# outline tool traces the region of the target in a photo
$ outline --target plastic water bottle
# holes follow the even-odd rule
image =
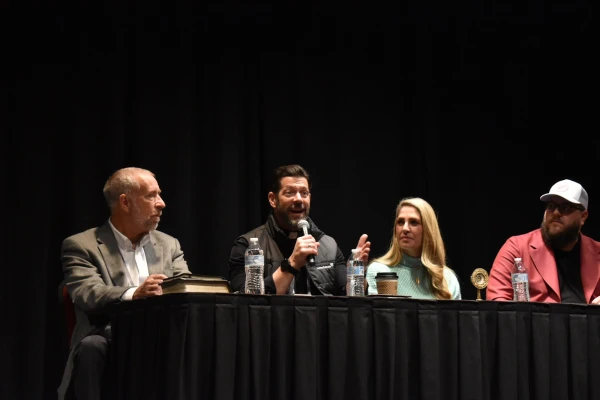
[[[258,238],[250,238],[250,243],[245,253],[245,273],[246,277],[245,284],[245,293],[252,294],[264,294],[264,257],[263,252],[258,243]]]
[[[528,274],[526,269],[524,266],[521,258],[515,258],[514,263],[513,270],[511,276],[512,284],[514,293],[513,298],[514,301],[530,301],[529,286]]]
[[[347,275],[346,296],[364,296],[365,289],[364,286],[364,274],[365,266],[364,262],[360,257],[358,249],[352,249],[351,254],[347,262]]]

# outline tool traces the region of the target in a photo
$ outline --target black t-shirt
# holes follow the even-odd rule
[[[555,258],[557,266],[558,272],[561,300],[562,303],[586,303],[581,280],[580,267],[580,243],[578,241],[574,248],[570,251],[554,250]]]

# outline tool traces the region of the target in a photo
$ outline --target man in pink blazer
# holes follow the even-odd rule
[[[580,232],[588,216],[588,194],[579,183],[566,179],[553,185],[548,193],[539,198],[547,204],[541,227],[528,233],[510,237],[498,252],[491,269],[486,295],[486,300],[513,300],[513,290],[511,280],[511,274],[515,257],[521,257],[529,275],[530,300],[535,302],[600,304],[600,243]]]

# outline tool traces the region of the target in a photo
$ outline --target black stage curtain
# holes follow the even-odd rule
[[[227,260],[234,238],[264,222],[269,208],[267,197],[273,167],[297,162],[307,168],[313,177],[311,217],[324,232],[334,237],[347,257],[362,233],[370,235],[373,258],[385,253],[391,237],[395,207],[404,196],[421,196],[436,209],[447,250],[448,264],[457,272],[465,299],[476,298],[468,277],[475,268],[489,269],[498,250],[508,236],[538,228],[544,211],[539,198],[557,180],[569,177],[583,184],[590,194],[590,216],[582,231],[600,239],[600,225],[595,210],[599,196],[600,139],[596,136],[597,104],[593,96],[598,92],[597,17],[590,1],[424,1],[376,3],[271,2],[150,1],[86,2],[68,0],[63,2],[4,1],[0,6],[2,73],[0,77],[0,167],[5,285],[0,293],[7,308],[2,319],[7,333],[0,356],[10,367],[0,377],[0,399],[55,399],[66,356],[66,335],[56,290],[62,278],[59,250],[63,238],[105,222],[109,215],[101,192],[108,175],[125,165],[147,168],[155,172],[167,205],[158,229],[179,238],[192,272],[227,276]]]
[[[600,308],[578,305],[474,301],[436,301],[374,297],[359,298],[331,297],[182,294],[123,304],[116,308],[113,323],[113,350],[110,369],[115,399],[253,399],[392,400],[502,400],[597,399],[600,395],[600,384],[593,361],[600,357]]]

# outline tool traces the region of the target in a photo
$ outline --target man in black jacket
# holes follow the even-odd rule
[[[244,292],[245,280],[245,270],[244,255],[251,237],[257,237],[265,259],[265,293],[289,294],[346,295],[346,259],[334,239],[321,231],[309,217],[311,194],[311,181],[308,172],[300,165],[289,165],[275,168],[272,191],[267,195],[272,210],[266,223],[237,238],[232,247],[229,260],[229,277],[233,291]],[[367,240],[367,234],[362,234],[356,248],[360,249],[360,257],[367,263],[371,245]],[[298,226],[298,222],[304,219],[310,224],[309,235],[303,235],[303,231]],[[314,263],[307,262],[310,256],[314,256]]]

